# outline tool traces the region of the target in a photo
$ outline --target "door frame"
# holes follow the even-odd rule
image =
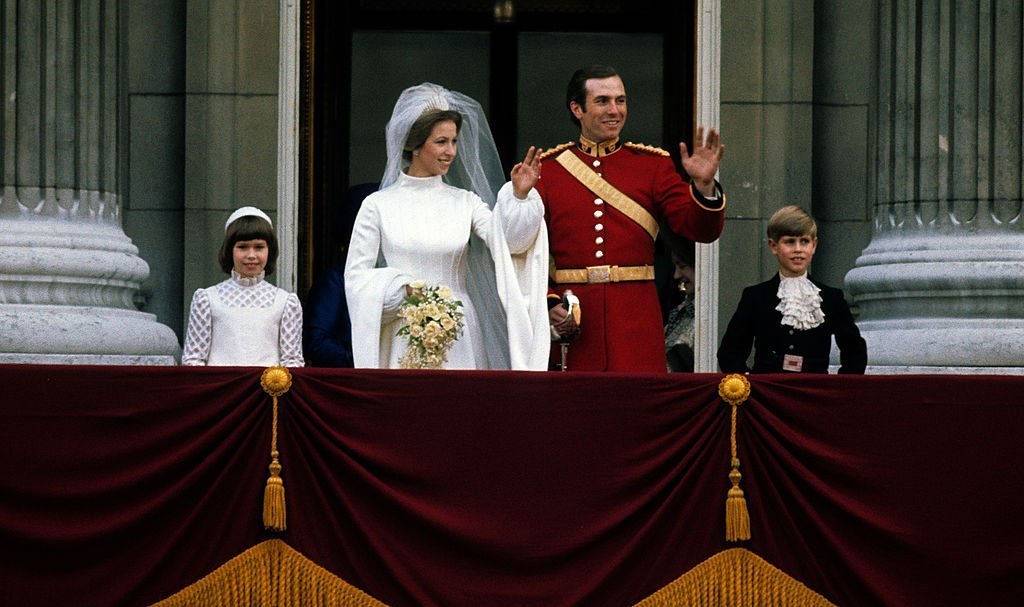
[[[307,238],[304,244],[299,242],[299,235],[312,233],[299,223],[299,207],[304,203],[301,188],[308,192],[314,187],[311,163],[305,162],[306,174],[300,175],[300,157],[312,152],[313,79],[311,74],[314,29],[311,22],[315,0],[280,0],[278,116],[277,214],[280,239],[278,285],[295,293],[299,288],[300,259],[307,265],[306,272],[312,272],[311,256],[312,238]],[[696,17],[695,116],[697,124],[720,128],[720,78],[721,0],[696,0]],[[696,308],[710,313],[697,314],[695,320],[695,372],[714,372],[718,370],[715,354],[718,337],[719,271],[719,246],[717,242],[696,245]]]

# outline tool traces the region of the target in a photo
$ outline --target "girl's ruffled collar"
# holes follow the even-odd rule
[[[252,287],[257,285],[264,280],[265,272],[262,272],[258,275],[254,277],[244,277],[232,268],[231,273],[231,278],[238,286],[245,287]]]

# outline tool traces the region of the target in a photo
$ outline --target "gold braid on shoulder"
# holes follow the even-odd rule
[[[577,143],[574,141],[570,141],[543,151],[539,156],[538,160],[544,160],[563,151],[564,150],[575,145]]]
[[[624,144],[624,146],[636,151],[652,155],[657,155],[666,157],[670,156],[669,152],[661,148],[640,143],[628,142]]]

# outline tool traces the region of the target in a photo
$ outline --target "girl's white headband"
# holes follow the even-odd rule
[[[252,206],[246,206],[238,209],[230,215],[225,224],[225,231],[231,223],[240,218],[246,216],[254,216],[259,217],[265,220],[273,227],[270,217],[264,211]]]

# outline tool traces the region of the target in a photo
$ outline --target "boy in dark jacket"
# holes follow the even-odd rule
[[[840,352],[840,373],[864,373],[867,363],[866,343],[855,324],[841,289],[830,287],[808,277],[808,269],[818,244],[816,223],[802,207],[791,205],[778,210],[769,220],[767,230],[769,248],[779,261],[779,273],[767,281],[744,289],[741,299],[724,335],[718,353],[719,364],[722,371],[728,373],[769,373],[786,371],[810,373],[827,373],[833,335]],[[752,346],[754,350],[753,367],[748,367],[747,362]]]

